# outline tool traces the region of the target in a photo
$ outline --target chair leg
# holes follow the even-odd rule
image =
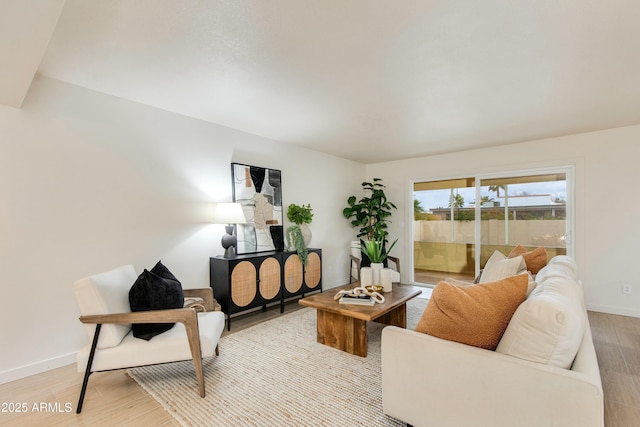
[[[215,352],[216,356],[219,356],[219,345],[216,345]]]
[[[206,393],[205,390],[203,370],[202,364],[202,360],[201,356],[199,357],[195,357],[193,360],[195,370],[198,383],[200,397],[204,398]]]
[[[94,356],[102,324],[96,324],[96,327],[89,356],[81,390],[76,412],[77,414],[81,413],[82,408],[88,382],[89,377],[91,373],[91,369]]]
[[[202,361],[202,356],[200,342],[199,330],[197,317],[194,310],[194,315],[192,320],[184,323],[187,334],[190,347],[196,375],[198,383],[200,395],[201,397],[205,397],[205,388]]]

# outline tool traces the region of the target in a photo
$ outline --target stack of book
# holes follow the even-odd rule
[[[370,295],[362,294],[358,295],[346,294],[339,299],[339,304],[348,304],[361,305],[372,306],[377,302]]]

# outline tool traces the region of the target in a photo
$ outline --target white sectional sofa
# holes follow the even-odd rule
[[[558,256],[536,275],[537,286],[515,312],[496,350],[492,351],[441,339],[426,334],[391,326],[382,331],[382,372],[383,408],[385,413],[415,426],[533,426],[587,427],[604,425],[603,393],[597,360],[583,298],[582,286],[577,277],[577,266],[570,257]]]

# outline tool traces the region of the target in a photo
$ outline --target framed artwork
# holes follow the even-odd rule
[[[241,204],[247,223],[237,225],[237,242],[236,253],[240,254],[279,250],[284,250],[283,210],[282,202],[281,171],[267,168],[236,163],[232,163],[233,201]]]

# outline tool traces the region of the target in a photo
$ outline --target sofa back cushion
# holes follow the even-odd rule
[[[552,262],[539,272],[537,278],[538,285],[525,301],[516,310],[498,346],[495,351],[523,359],[566,369],[570,369],[581,343],[586,325],[586,313],[584,309],[583,291],[579,282],[575,276],[575,269],[568,268],[563,260],[556,263]]]
[[[536,280],[546,283],[544,287],[539,290],[548,289],[559,286],[563,288],[555,291],[561,292],[569,297],[574,298],[578,301],[585,307],[583,289],[579,280],[577,280],[577,266],[574,260],[567,256],[562,255],[554,257],[550,262],[549,266],[542,269],[536,276]],[[564,282],[562,279],[566,280],[569,285],[563,287]]]
[[[74,291],[81,315],[124,313],[131,312],[128,298],[130,286],[135,282],[137,275],[132,265],[126,265],[107,272],[97,274],[74,282]],[[97,347],[100,349],[118,346],[131,329],[131,324],[104,324],[101,329],[100,335]],[[95,325],[86,325],[88,336],[93,340]]]

